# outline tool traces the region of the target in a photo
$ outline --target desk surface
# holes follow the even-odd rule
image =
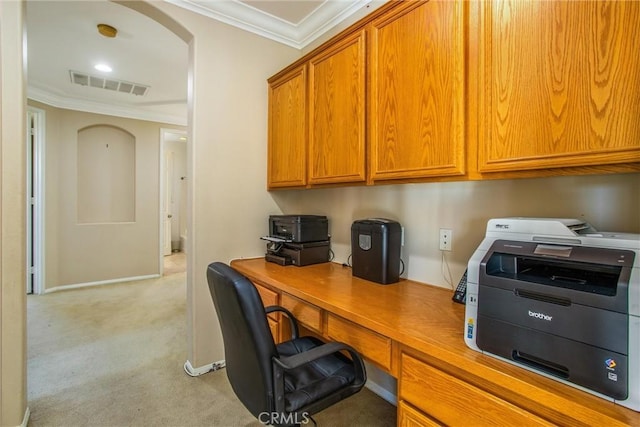
[[[464,317],[464,306],[451,301],[452,291],[408,280],[389,285],[383,285],[353,277],[350,268],[334,263],[325,263],[302,267],[290,266],[285,267],[257,258],[232,261],[231,265],[252,280],[275,290],[294,296],[392,339],[401,345],[406,351],[419,353],[421,357],[446,372],[485,390],[507,398],[521,406],[538,410],[540,415],[553,419],[566,419],[567,423],[584,422],[589,425],[640,425],[640,413],[628,409],[521,368],[469,349],[463,341]],[[542,402],[545,409],[539,409]]]

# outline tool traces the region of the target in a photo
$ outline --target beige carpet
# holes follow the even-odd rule
[[[239,402],[233,393],[223,370],[192,378],[183,371],[186,355],[185,272],[156,279],[53,293],[28,297],[28,397],[31,413],[30,426],[261,426]],[[369,391],[364,391],[314,416],[319,426],[395,426],[397,409]]]

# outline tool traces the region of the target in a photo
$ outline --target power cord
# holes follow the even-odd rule
[[[446,258],[445,253],[444,251],[441,251],[442,255],[441,270],[442,275],[445,281],[453,291],[454,285],[452,276],[448,262]],[[445,273],[445,265],[446,267],[446,273],[448,273],[448,279]]]
[[[346,263],[342,263],[343,268],[344,267],[348,267],[350,268],[352,267],[351,262],[352,254],[349,254],[348,258]]]

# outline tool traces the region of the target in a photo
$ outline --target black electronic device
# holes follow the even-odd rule
[[[269,220],[269,235],[260,238],[267,241],[267,251],[264,258],[268,261],[283,265],[289,265],[302,266],[320,263],[328,262],[330,258],[330,238],[328,232],[328,220],[326,216],[314,215],[270,215]]]
[[[380,218],[373,218],[354,221],[351,228],[352,270],[353,276],[383,284],[391,284],[399,281],[400,269],[400,260],[402,233],[402,226],[396,221]]]
[[[466,302],[467,279],[467,271],[466,269],[460,280],[455,290],[454,294],[452,298],[453,301],[458,303],[465,304]]]
[[[280,239],[284,242],[302,243],[306,242],[325,241],[329,240],[328,227],[328,217],[319,215],[269,215],[269,238],[274,239]]]

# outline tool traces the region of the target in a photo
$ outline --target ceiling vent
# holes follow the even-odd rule
[[[138,96],[144,96],[147,92],[150,86],[118,80],[104,78],[104,77],[88,75],[88,74],[70,70],[70,74],[71,82],[75,84],[114,91],[117,92],[126,93]]]

